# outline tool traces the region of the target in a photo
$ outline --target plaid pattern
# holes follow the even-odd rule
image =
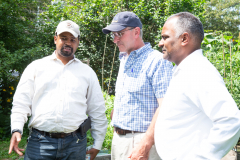
[[[146,42],[145,46],[139,49],[132,52],[131,53],[128,58],[124,54],[120,54],[119,58],[121,62],[116,84],[113,121],[112,122],[113,126],[118,127],[122,129],[142,132],[146,132],[150,124],[154,114],[158,106],[157,98],[163,98],[169,85],[170,80],[172,77],[172,63],[168,61],[163,59],[161,53],[155,50],[153,50],[150,44]]]

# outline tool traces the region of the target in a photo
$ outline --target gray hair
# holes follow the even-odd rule
[[[140,28],[140,35],[139,35],[142,39],[143,35],[143,29]],[[129,29],[133,28],[132,29],[136,27],[129,27]]]
[[[197,42],[201,43],[203,41],[204,37],[204,33],[203,26],[200,20],[192,14],[188,12],[182,12],[175,14],[171,16],[166,20],[168,20],[174,17],[176,17],[178,18],[175,26],[176,37],[178,38],[185,32],[189,33],[190,37],[191,37]]]
[[[140,36],[142,39],[143,35],[143,29],[140,29]]]

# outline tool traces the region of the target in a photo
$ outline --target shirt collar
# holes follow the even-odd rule
[[[149,42],[143,43],[146,44],[142,47],[130,53],[130,54],[134,54],[132,53],[136,54],[136,57],[140,56],[141,54],[146,53],[146,51],[152,48]]]
[[[123,59],[122,58],[127,56],[127,53],[125,52],[119,52],[119,59]]]
[[[199,50],[196,50],[190,54],[184,59],[182,61],[178,66],[176,65],[174,66],[173,71],[173,76],[177,74],[180,70],[185,68],[190,66],[188,65],[191,64],[195,62],[196,57],[203,56],[202,51],[202,49],[197,49]]]
[[[56,55],[55,51],[57,50],[55,50],[50,57],[50,59],[55,60],[59,59],[57,58]],[[79,61],[75,56],[74,54],[74,58],[70,61],[78,61],[79,63],[80,59]]]

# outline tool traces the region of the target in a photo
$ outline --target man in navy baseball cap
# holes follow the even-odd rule
[[[127,27],[140,27],[138,28],[142,29],[142,24],[138,16],[132,12],[127,11],[125,12],[121,12],[116,15],[113,19],[111,23],[111,24],[106,27],[102,29],[103,33],[107,34],[111,32],[117,32],[122,30],[126,28]]]
[[[112,112],[112,123],[115,129],[112,142],[111,157],[112,160],[140,159],[160,160],[155,148],[154,141],[145,141],[148,137],[149,133],[154,132],[155,118],[158,113],[158,107],[161,103],[172,75],[172,64],[169,62],[163,59],[162,55],[159,51],[152,49],[150,43],[144,43],[142,37],[143,33],[142,28],[142,24],[138,16],[132,12],[119,12],[113,19],[110,25],[102,29],[103,33],[107,34],[110,33],[112,37],[113,42],[118,46],[120,53],[119,57],[120,61],[120,68],[118,74],[115,92],[114,110]]]

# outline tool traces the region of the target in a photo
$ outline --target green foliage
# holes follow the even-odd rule
[[[205,4],[204,9],[205,9],[203,25],[205,30],[209,30],[216,31],[220,30],[223,31],[229,31],[233,33],[233,37],[234,39],[238,38],[240,30],[239,26],[240,24],[240,1],[238,0],[210,0],[206,3]]]
[[[218,32],[216,36],[213,36],[213,33],[211,33],[205,34],[205,37],[203,42],[202,45],[203,50],[205,55],[218,70],[224,79],[226,86],[240,109],[240,50],[239,52],[240,44],[240,40],[237,40],[233,41],[232,38],[233,37],[231,33],[227,32]]]

